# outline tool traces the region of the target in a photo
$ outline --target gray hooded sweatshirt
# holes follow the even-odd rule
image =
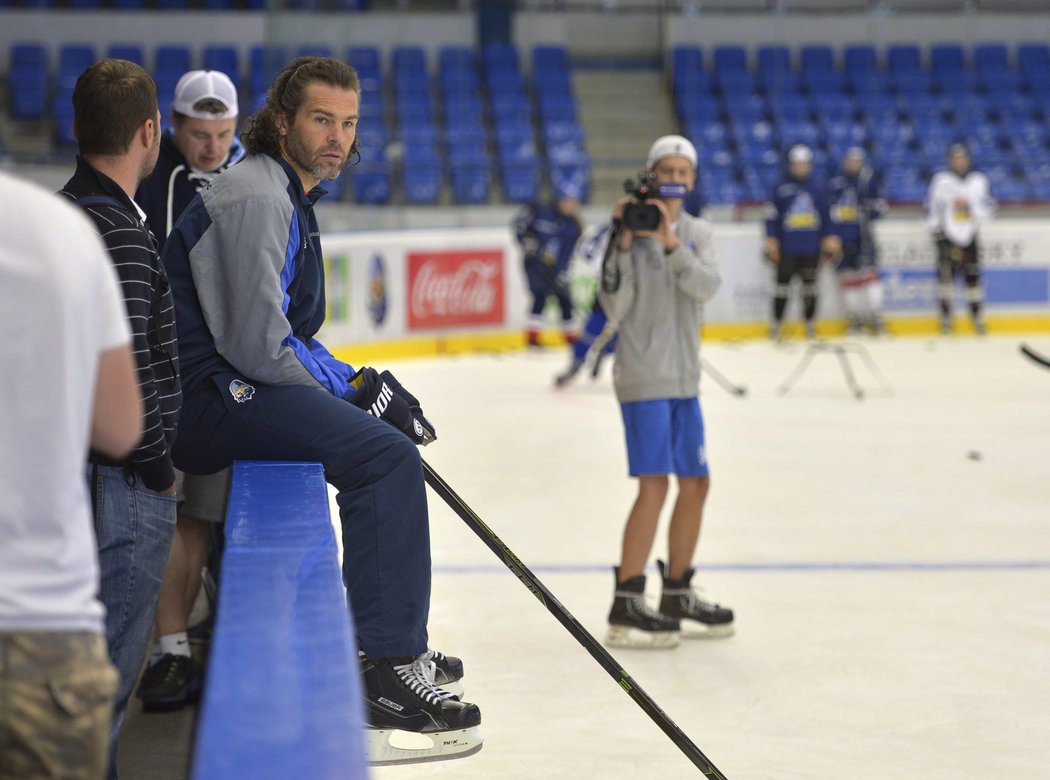
[[[619,332],[613,376],[615,392],[620,403],[647,400],[698,396],[700,374],[699,335],[704,303],[710,300],[720,287],[721,278],[715,259],[710,223],[682,212],[673,227],[680,241],[679,248],[667,255],[663,244],[651,238],[634,237],[629,252],[621,252],[614,246],[608,261],[619,274],[619,284],[616,290],[600,290],[599,297],[602,307]]]

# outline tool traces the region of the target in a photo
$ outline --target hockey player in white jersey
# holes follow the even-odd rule
[[[983,173],[973,170],[969,151],[963,143],[950,146],[948,158],[949,169],[936,172],[930,182],[926,200],[926,227],[934,239],[937,255],[938,293],[940,305],[942,333],[949,334],[952,329],[952,300],[954,296],[954,280],[957,275],[962,277],[975,331],[979,334],[985,333],[982,311],[983,296],[979,258],[980,252],[978,238],[980,225],[993,215],[996,205],[991,196],[988,179]]]

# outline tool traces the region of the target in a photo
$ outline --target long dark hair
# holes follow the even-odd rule
[[[319,83],[332,87],[353,91],[360,95],[361,90],[358,75],[352,66],[331,57],[308,56],[295,59],[282,70],[275,79],[267,95],[266,102],[258,112],[247,120],[240,137],[245,148],[251,153],[280,154],[280,139],[278,118],[283,116],[289,126],[293,124],[295,117],[306,98],[306,91],[310,84]],[[349,153],[352,159],[358,157],[358,141],[356,136]]]

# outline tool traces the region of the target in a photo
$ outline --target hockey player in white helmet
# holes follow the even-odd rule
[[[941,332],[947,334],[952,331],[952,300],[954,296],[954,280],[957,275],[962,277],[975,331],[979,334],[986,333],[982,314],[983,292],[981,284],[979,234],[980,225],[994,214],[996,205],[991,196],[988,179],[983,173],[972,169],[970,152],[964,144],[953,144],[949,150],[948,159],[949,169],[936,172],[930,182],[926,200],[926,226],[935,243],[937,256],[938,289],[941,317]]]

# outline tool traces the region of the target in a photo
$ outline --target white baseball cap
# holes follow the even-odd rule
[[[798,144],[790,148],[788,155],[788,160],[792,163],[805,163],[812,162],[813,156],[812,150],[807,146],[802,144]]]
[[[174,111],[185,116],[200,119],[229,119],[238,117],[238,100],[236,88],[228,76],[220,71],[194,70],[186,73],[180,78],[176,85],[172,107]],[[216,113],[195,110],[193,106],[200,101],[209,98],[219,101],[228,108],[225,112]]]
[[[678,156],[688,159],[695,169],[698,159],[696,149],[692,143],[684,137],[679,135],[667,135],[659,138],[654,142],[649,151],[645,167],[650,169],[662,158],[670,156]]]

